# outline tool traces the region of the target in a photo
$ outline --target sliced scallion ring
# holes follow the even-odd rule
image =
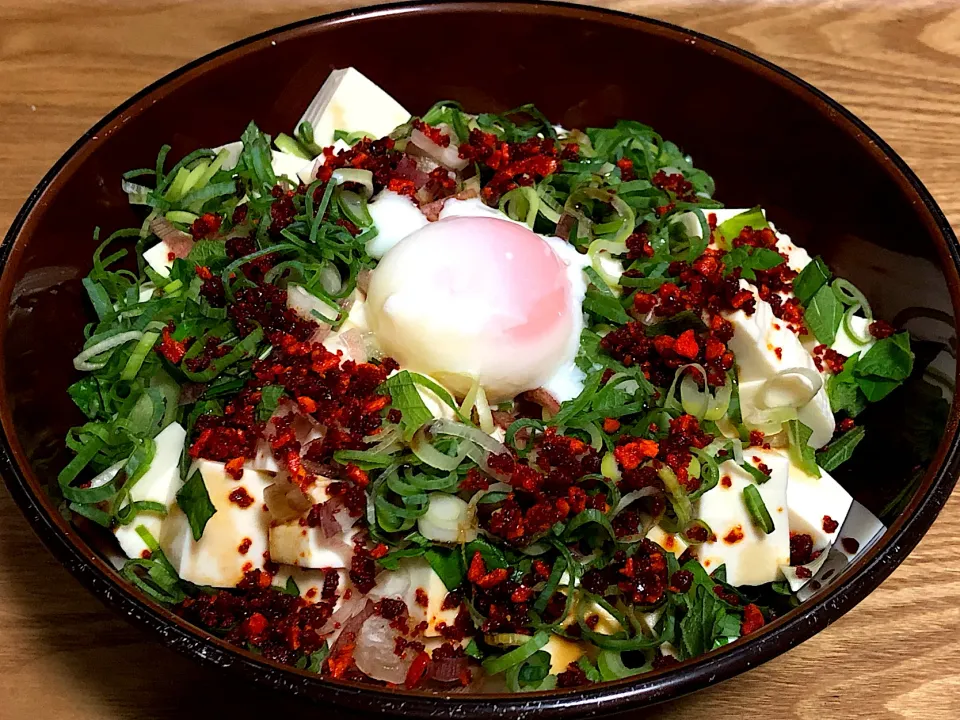
[[[332,178],[340,185],[347,183],[354,183],[362,186],[365,190],[365,198],[372,197],[374,188],[372,171],[368,170],[352,168],[341,168],[333,171]]]
[[[614,481],[618,481],[621,479],[622,475],[615,457],[612,452],[608,452],[603,457],[601,461],[601,472],[603,476]]]
[[[499,210],[512,219],[526,224],[529,228],[533,228],[541,203],[540,197],[534,188],[527,186],[522,186],[513,189],[503,195],[499,204]]]
[[[134,340],[138,340],[142,337],[143,333],[139,331],[126,331],[112,336],[99,342],[84,350],[75,357],[73,361],[75,369],[82,371],[93,371],[105,367],[106,362],[90,363],[90,359],[129,342]]]
[[[865,317],[869,320],[873,319],[872,310],[868,301],[861,291],[854,286],[851,282],[843,278],[837,278],[831,283],[831,287],[834,293],[840,302],[847,306],[860,306]]]
[[[417,430],[412,439],[410,445],[411,451],[424,463],[440,470],[449,471],[455,470],[467,456],[469,448],[469,443],[460,443],[457,454],[453,457],[437,450],[428,440],[426,433],[431,424],[427,424]]]
[[[368,227],[373,225],[373,220],[367,207],[366,199],[360,194],[347,190],[341,188],[337,200],[338,206],[351,222],[360,227]]]
[[[852,319],[861,308],[856,304],[846,310],[843,317],[843,328],[850,339],[855,345],[864,346],[870,343],[873,338],[868,334],[864,338],[852,325]]]
[[[689,531],[694,529],[699,528],[705,531],[704,537],[708,539],[713,533],[709,525],[703,520],[695,517],[682,528],[681,534],[685,542],[690,545],[698,545],[705,541],[699,539],[690,537]],[[698,537],[704,533],[697,533]]]

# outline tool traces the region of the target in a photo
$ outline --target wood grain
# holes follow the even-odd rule
[[[4,231],[28,193],[59,155],[97,119],[137,90],[185,62],[242,37],[293,20],[355,4],[347,2],[209,0],[123,3],[94,0],[0,0],[0,226]],[[960,212],[960,4],[833,1],[758,3],[612,1],[602,4],[679,23],[746,47],[788,68],[847,105],[892,144],[921,176],[956,227]],[[41,719],[177,718],[216,714],[243,718],[264,710],[279,713],[310,711],[289,700],[240,686],[167,650],[100,606],[40,546],[4,490],[0,490],[0,720]],[[955,496],[917,550],[878,591],[835,625],[783,657],[719,687],[667,705],[649,714],[664,718],[774,716],[788,720],[857,718],[960,718],[960,571],[951,559],[960,530],[960,501]]]

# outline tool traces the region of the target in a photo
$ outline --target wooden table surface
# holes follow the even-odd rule
[[[26,196],[60,154],[100,117],[139,89],[189,60],[248,35],[304,17],[357,4],[353,2],[194,0],[96,1],[0,0],[0,231],[5,231]],[[955,226],[960,222],[960,1],[919,3],[816,1],[743,4],[716,0],[657,2],[614,0],[602,4],[675,22],[724,39],[758,53],[805,78],[853,110],[891,144],[919,174]],[[63,570],[43,548],[0,485],[0,720],[141,719],[205,716],[247,717],[259,712],[317,712],[263,691],[243,687],[170,651],[107,610]],[[960,533],[960,502],[955,495],[926,538],[885,584],[839,622],[786,655],[718,687],[658,708],[650,717],[727,719],[755,715],[786,720],[838,718],[960,718],[960,575],[955,558],[955,539]]]

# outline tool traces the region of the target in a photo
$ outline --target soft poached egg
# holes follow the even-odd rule
[[[581,307],[586,287],[582,270],[588,260],[563,240],[543,237],[479,202],[450,200],[438,220],[415,229],[387,250],[371,278],[366,305],[367,319],[381,349],[406,368],[432,376],[461,398],[477,380],[493,404],[508,400],[525,391],[543,387],[561,401],[578,395],[584,375],[573,365],[583,324]]]

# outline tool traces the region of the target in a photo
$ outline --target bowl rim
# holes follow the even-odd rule
[[[720,682],[771,659],[830,625],[880,585],[916,546],[946,502],[960,474],[960,389],[955,393],[943,439],[909,505],[865,556],[846,568],[831,588],[799,609],[774,620],[744,643],[738,642],[663,671],[582,688],[524,694],[452,695],[392,690],[327,679],[266,660],[223,641],[182,620],[136,592],[99,555],[82,551],[85,541],[63,519],[41,489],[38,495],[27,476],[32,474],[15,434],[4,386],[4,358],[0,357],[0,470],[11,495],[39,538],[75,577],[106,604],[159,635],[164,644],[206,664],[230,670],[261,685],[362,710],[426,717],[467,718],[549,711],[557,717],[589,716],[658,703]],[[920,201],[919,213],[940,254],[952,301],[956,327],[960,313],[960,252],[951,226],[928,190],[898,154],[857,116],[803,79],[765,59],[719,39],[668,22],[621,11],[562,2],[528,0],[443,2],[439,0],[412,1],[353,8],[296,21],[252,35],[213,51],[170,72],[130,97],[87,130],[57,161],[27,197],[0,245],[0,306],[8,307],[12,282],[5,268],[23,249],[16,243],[42,206],[44,195],[56,187],[64,169],[93,152],[93,142],[131,112],[133,116],[155,96],[186,82],[208,64],[226,60],[271,41],[343,23],[415,13],[455,14],[480,10],[588,18],[703,46],[803,99],[864,147],[909,198]]]

